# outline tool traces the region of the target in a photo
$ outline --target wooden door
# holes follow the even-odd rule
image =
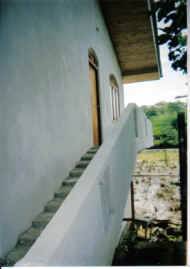
[[[98,91],[97,76],[97,72],[96,68],[89,63],[89,69],[90,85],[91,99],[92,117],[92,121],[93,139],[93,143],[95,146],[100,145],[101,141],[100,140],[100,123],[99,100]]]

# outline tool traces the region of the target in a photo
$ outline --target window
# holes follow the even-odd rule
[[[110,77],[111,96],[112,108],[112,118],[113,120],[117,120],[119,118],[120,114],[120,110],[119,93],[119,88],[116,80],[112,74]]]

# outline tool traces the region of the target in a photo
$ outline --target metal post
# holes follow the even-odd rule
[[[131,207],[132,219],[132,223],[134,223],[135,217],[135,213],[134,198],[134,188],[133,181],[131,181]]]
[[[167,149],[164,149],[164,160],[167,167],[168,165],[168,160]]]
[[[186,130],[185,117],[185,113],[179,113],[178,116],[178,125],[179,153],[180,173],[180,187],[181,203],[181,207],[182,225],[182,232],[183,240],[186,241],[187,241],[187,143]]]

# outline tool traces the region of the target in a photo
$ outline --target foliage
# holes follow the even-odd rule
[[[178,102],[167,103],[165,102],[161,102],[155,105],[151,106],[143,106],[144,111],[147,116],[151,121],[153,126],[154,142],[155,146],[176,146],[178,145],[178,141],[177,120],[177,114],[180,112],[185,112],[186,110],[186,104],[178,101]]]
[[[155,10],[157,17],[158,22],[161,22],[162,27],[158,29],[162,32],[158,37],[158,45],[167,44],[168,46],[169,52],[168,56],[171,63],[172,68],[177,71],[182,71],[183,73],[187,73],[187,34],[185,30],[187,29],[187,15],[186,0],[160,0],[155,3]]]

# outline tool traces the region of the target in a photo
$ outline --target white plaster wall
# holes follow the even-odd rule
[[[135,121],[134,112],[138,112],[139,123],[145,124],[144,118],[145,114],[133,104],[127,106],[127,108],[118,122],[112,129],[112,133],[107,138],[83,174],[53,218],[43,231],[40,236],[22,260],[15,265],[20,266],[99,266],[110,265],[112,262],[113,255],[121,234],[122,224],[122,220],[125,213],[127,198],[129,192],[131,177],[135,164],[137,151],[141,150],[151,143],[150,138],[152,134],[150,128],[147,129],[147,135],[144,135],[143,129],[138,126],[138,133],[141,138],[140,143],[135,134]],[[127,204],[128,208],[131,205]]]
[[[97,55],[99,63],[99,74],[100,96],[103,139],[107,136],[109,128],[112,124],[111,105],[109,85],[109,75],[114,74],[120,86],[121,108],[123,110],[123,95],[120,71],[97,1],[93,0],[9,0],[2,0],[0,6],[0,139],[0,256],[6,253],[16,243],[17,237],[22,231],[29,227],[34,217],[40,212],[47,201],[51,199],[55,190],[81,156],[92,144],[91,115],[88,69],[88,49],[93,48]]]

